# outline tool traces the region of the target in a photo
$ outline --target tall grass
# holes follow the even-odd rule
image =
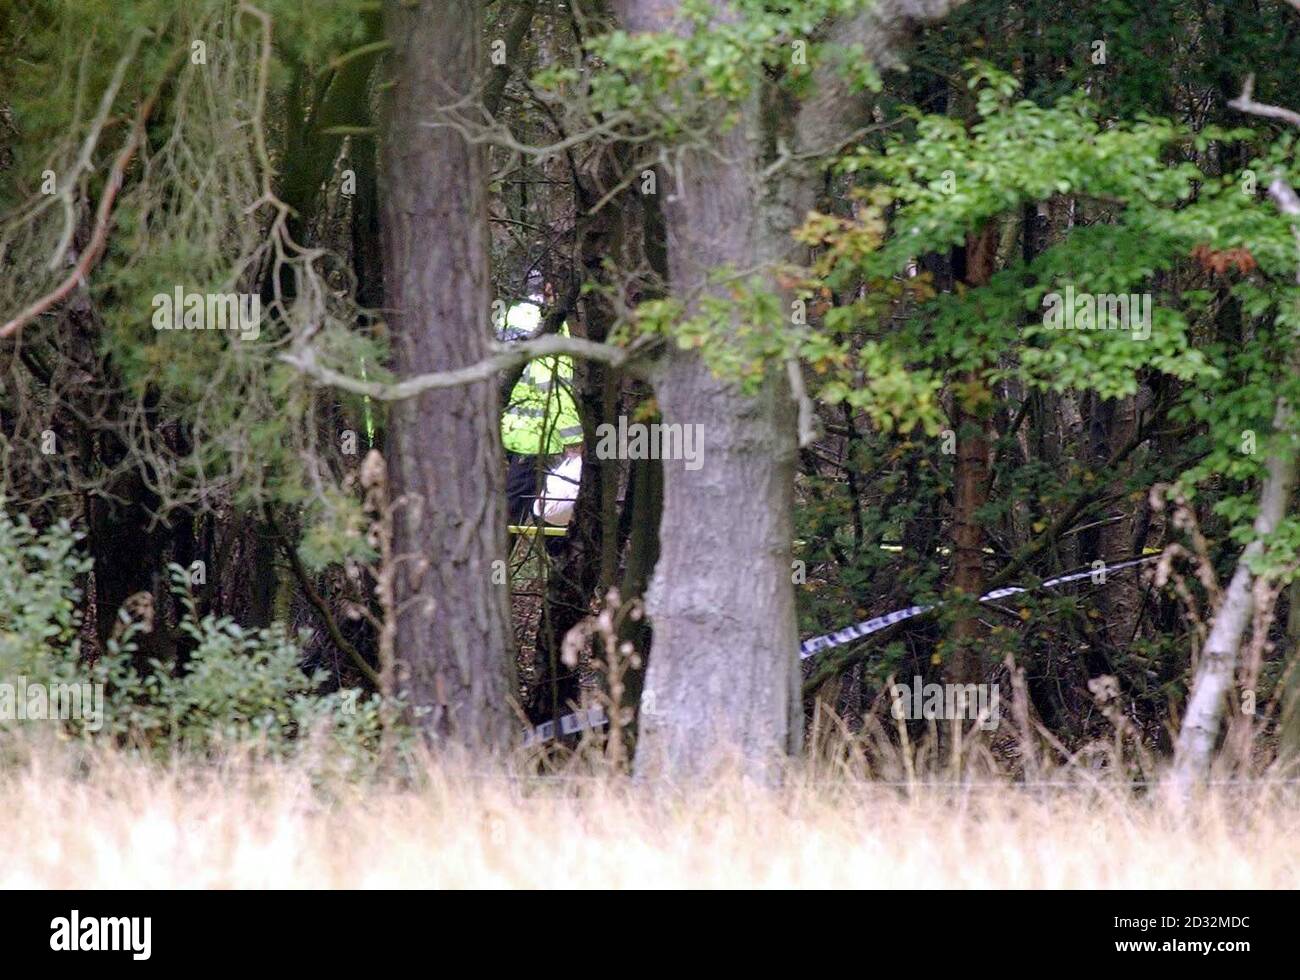
[[[793,770],[779,790],[728,779],[689,789],[576,771],[539,778],[498,771],[485,773],[429,757],[418,761],[406,779],[324,773],[320,761],[272,762],[235,754],[215,761],[161,764],[67,742],[9,747],[0,774],[1,887],[97,888],[424,887],[942,887],[1295,888],[1300,882],[1300,794],[1292,784],[1240,784],[1217,788],[1182,814],[1128,788],[1095,782],[1071,786],[982,781],[955,788],[919,780],[903,788],[811,766]]]

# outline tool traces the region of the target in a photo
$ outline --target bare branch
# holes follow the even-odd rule
[[[645,346],[618,347],[582,339],[550,335],[514,344],[495,344],[492,356],[473,365],[448,371],[423,374],[398,382],[387,383],[358,380],[327,367],[319,362],[315,348],[304,344],[279,358],[322,384],[382,401],[398,401],[415,397],[427,391],[472,384],[495,378],[499,372],[509,370],[535,358],[553,355],[571,355],[601,362],[614,367],[626,367],[645,350]]]
[[[1230,101],[1227,105],[1242,112],[1267,118],[1276,119],[1283,121],[1300,128],[1300,113],[1284,108],[1256,102],[1253,98],[1253,90],[1255,78],[1254,74],[1250,74],[1245,79],[1241,94],[1238,98]],[[1300,0],[1293,0],[1294,3],[1300,3]]]
[[[83,171],[90,169],[94,152],[130,65],[134,60],[139,47],[145,35],[145,31],[137,30],[132,36],[122,57],[117,64],[109,83],[103,92],[97,114],[91,125],[79,155],[70,172],[64,178],[61,196],[65,212],[65,225],[63,234],[48,265],[49,270],[57,270],[60,266],[73,237],[76,223],[73,202],[77,184]]]
[[[358,671],[370,681],[375,689],[387,694],[379,674],[364,658],[354,645],[344,637],[328,606],[312,584],[311,579],[295,548],[277,522],[271,504],[263,504],[263,513],[268,524],[289,563],[292,572],[309,603],[322,619],[329,637],[336,647],[348,656]]]
[[[114,204],[124,182],[126,169],[145,137],[146,125],[156,105],[166,82],[183,61],[186,49],[178,48],[169,61],[159,82],[141,107],[126,141],[113,162],[97,212],[95,225],[90,241],[71,273],[53,290],[27,307],[0,328],[0,339],[8,338],[33,319],[63,300],[80,284],[99,259],[106,247]]]
[[[793,397],[798,407],[798,444],[800,448],[805,448],[816,442],[822,435],[812,400],[807,392],[799,360],[791,357],[786,362],[787,371]]]
[[[525,156],[545,160],[570,148],[581,145],[601,136],[632,143],[642,143],[649,140],[650,136],[638,136],[619,130],[618,125],[635,119],[630,112],[619,112],[612,114],[601,122],[592,125],[589,129],[544,146],[533,146],[519,142],[505,126],[487,126],[476,130],[448,116],[438,121],[425,122],[421,125],[432,128],[452,128],[472,144],[491,144]]]
[[[1276,178],[1270,186],[1269,193],[1275,204],[1281,212],[1291,217],[1300,218],[1300,197],[1292,187],[1281,178]],[[1300,0],[1294,1],[1300,4]]]

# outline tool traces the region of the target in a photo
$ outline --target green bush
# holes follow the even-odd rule
[[[0,694],[0,733],[17,731],[17,701],[23,698],[22,685],[76,685],[95,682],[108,668],[108,664],[91,673],[81,662],[79,637],[81,593],[76,584],[77,578],[90,570],[91,562],[77,551],[80,537],[65,520],[41,532],[24,516],[15,521],[0,509],[0,649],[0,684],[7,686]],[[84,727],[79,720],[68,719],[68,727],[74,730]]]
[[[184,609],[179,628],[194,641],[194,648],[181,669],[152,659],[143,675],[133,664],[141,624],[132,621],[93,663],[83,657],[79,636],[82,595],[75,582],[93,566],[77,549],[82,535],[64,521],[38,532],[24,516],[15,520],[0,509],[0,580],[7,584],[0,596],[0,683],[36,685],[99,685],[103,715],[61,721],[65,733],[90,738],[104,738],[159,754],[174,752],[205,753],[225,748],[250,747],[280,757],[291,755],[315,739],[325,738],[349,760],[369,755],[379,746],[381,699],[350,688],[325,693],[326,672],[304,673],[299,641],[280,624],[257,630],[245,629],[228,617],[200,616],[184,569],[171,565],[174,590]],[[0,731],[13,731],[18,721],[0,719]]]

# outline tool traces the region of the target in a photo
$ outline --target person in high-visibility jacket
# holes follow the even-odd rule
[[[574,479],[572,459],[579,451],[583,436],[581,421],[572,393],[574,372],[572,358],[560,355],[529,361],[513,389],[502,418],[502,440],[507,456],[507,489],[510,523],[523,525],[531,516],[547,517],[552,508],[538,508],[538,478],[542,470],[538,458],[563,455],[569,460],[565,474],[567,479]],[[541,310],[535,303],[518,303],[508,311],[502,340],[518,340],[533,335],[540,321]],[[560,336],[569,336],[566,323],[559,330]],[[559,460],[551,469],[557,469],[565,460]]]

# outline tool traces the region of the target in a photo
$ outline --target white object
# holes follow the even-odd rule
[[[582,460],[581,455],[566,455],[559,464],[546,473],[543,492],[533,504],[533,514],[549,524],[566,526],[572,518],[581,476]]]

